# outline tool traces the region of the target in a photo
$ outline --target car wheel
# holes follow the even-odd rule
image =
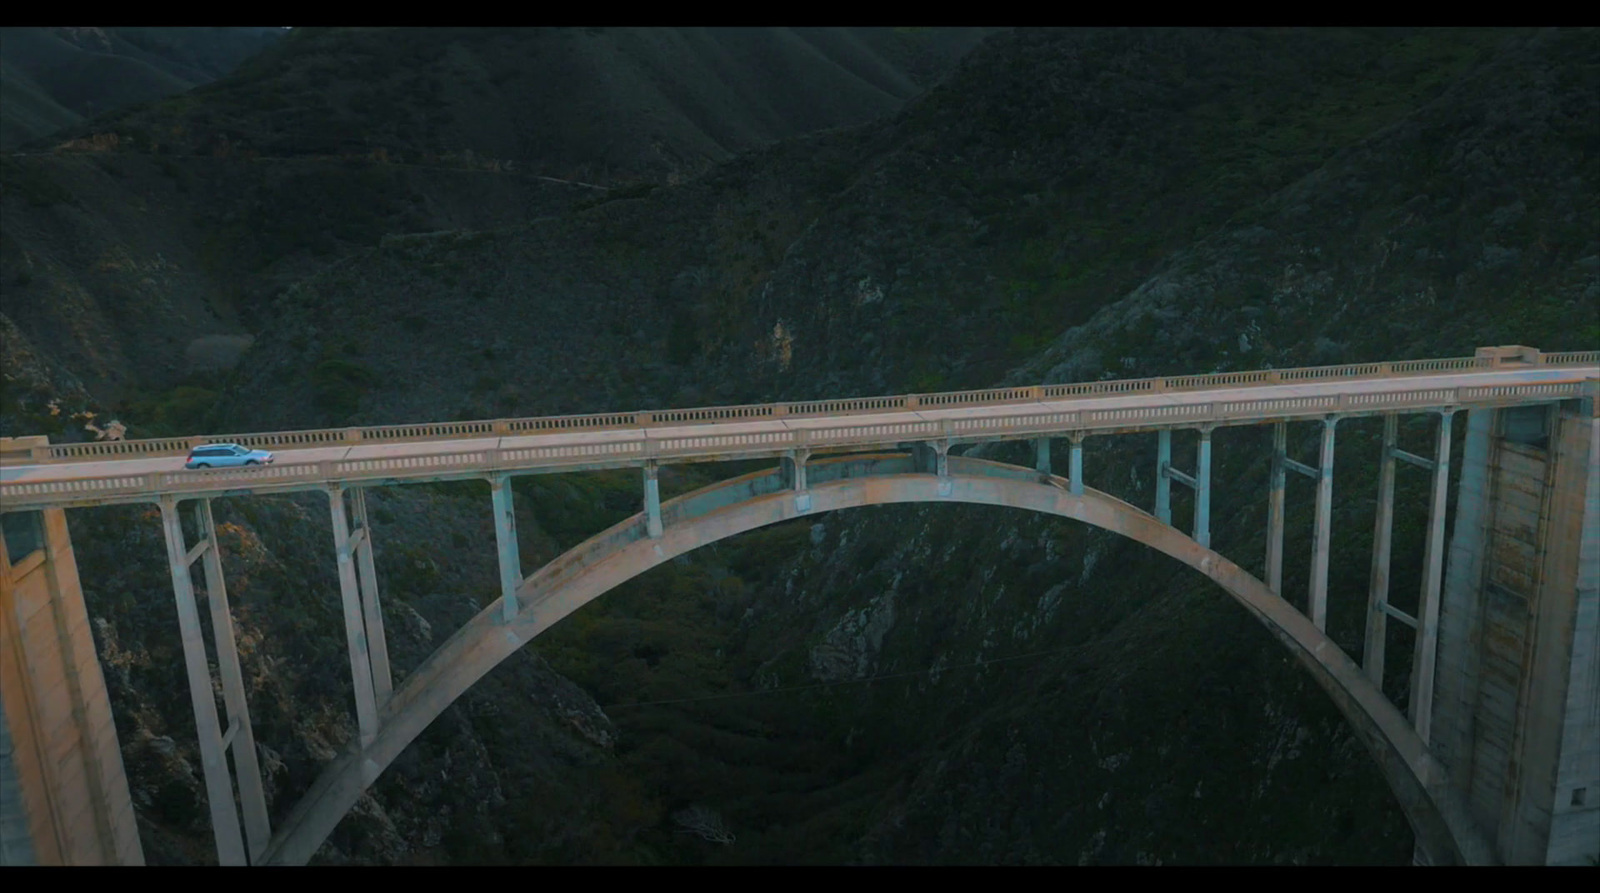
[[[194,467],[197,469],[207,469],[211,466],[207,463],[197,463]]]
[[[257,460],[251,459],[246,461],[245,466],[253,466],[261,464]]]

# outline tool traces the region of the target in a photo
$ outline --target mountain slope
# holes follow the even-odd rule
[[[0,28],[0,68],[3,72],[4,105],[0,105],[0,149],[11,149],[106,111],[172,96],[225,75],[243,60],[270,45],[283,34],[280,28]]]
[[[325,29],[298,29],[231,77],[194,95],[95,123],[94,129],[119,131],[133,146],[182,154],[214,152],[224,140],[233,151],[269,156],[363,154],[379,148],[395,159],[421,160],[470,154],[510,162],[538,173],[606,182],[686,176],[744,149],[811,130],[860,123],[894,110],[994,29],[959,28],[935,40],[912,29],[672,28],[559,28]]]
[[[986,386],[1155,272],[1162,260],[1434,96],[1504,36],[1476,33],[1177,32],[1016,32],[994,36],[949,79],[890,120],[775,145],[740,157],[691,182],[495,233],[393,241],[284,296],[244,390],[286,395],[250,409],[271,418],[222,417],[223,427],[397,422],[443,411],[444,416],[575,412],[603,406],[719,403]],[[348,351],[374,374],[353,414],[323,413],[309,370]],[[404,325],[431,333],[429,349],[411,351]],[[459,364],[460,344],[470,344],[471,368]],[[354,296],[385,294],[381,308]],[[1387,72],[1377,91],[1369,71]]]
[[[350,250],[375,247],[383,236],[527,224],[605,192],[536,175],[547,167],[574,164],[581,175],[667,178],[780,136],[856,122],[897,108],[922,80],[939,76],[988,29],[628,29],[298,29],[224,80],[143,110],[110,116],[50,138],[49,146],[70,138],[74,149],[37,157],[8,157],[0,168],[0,277],[9,299],[0,315],[5,374],[13,393],[57,394],[110,406],[172,389],[193,374],[211,389],[212,344],[241,344],[274,324],[267,301],[289,284],[340,261]],[[331,160],[352,145],[357,133],[361,159]],[[229,348],[218,356],[231,364],[239,352]],[[506,166],[486,155],[525,161]]]

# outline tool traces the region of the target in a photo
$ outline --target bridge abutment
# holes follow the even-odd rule
[[[1600,856],[1600,594],[1600,425],[1593,398],[1469,413],[1456,518],[1440,603],[1436,688],[1430,710],[1432,748],[1506,864],[1592,865]]]
[[[0,865],[143,865],[144,859],[116,732],[82,594],[64,510],[5,514],[4,536],[0,538],[0,726]]]

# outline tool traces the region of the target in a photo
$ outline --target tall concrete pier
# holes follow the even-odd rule
[[[95,650],[63,509],[4,514],[4,535],[0,537],[0,772],[0,865],[80,865],[143,864],[143,856],[104,680]],[[6,439],[0,450],[16,448],[16,439]]]
[[[1600,857],[1600,585],[1600,425],[1592,399],[1470,413],[1467,428],[1459,500],[1439,621],[1440,636],[1430,744],[1506,864],[1587,865]]]

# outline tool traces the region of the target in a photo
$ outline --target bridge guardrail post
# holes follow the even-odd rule
[[[359,428],[349,428],[344,431],[343,440],[348,443],[355,443],[362,441],[362,430]]]

